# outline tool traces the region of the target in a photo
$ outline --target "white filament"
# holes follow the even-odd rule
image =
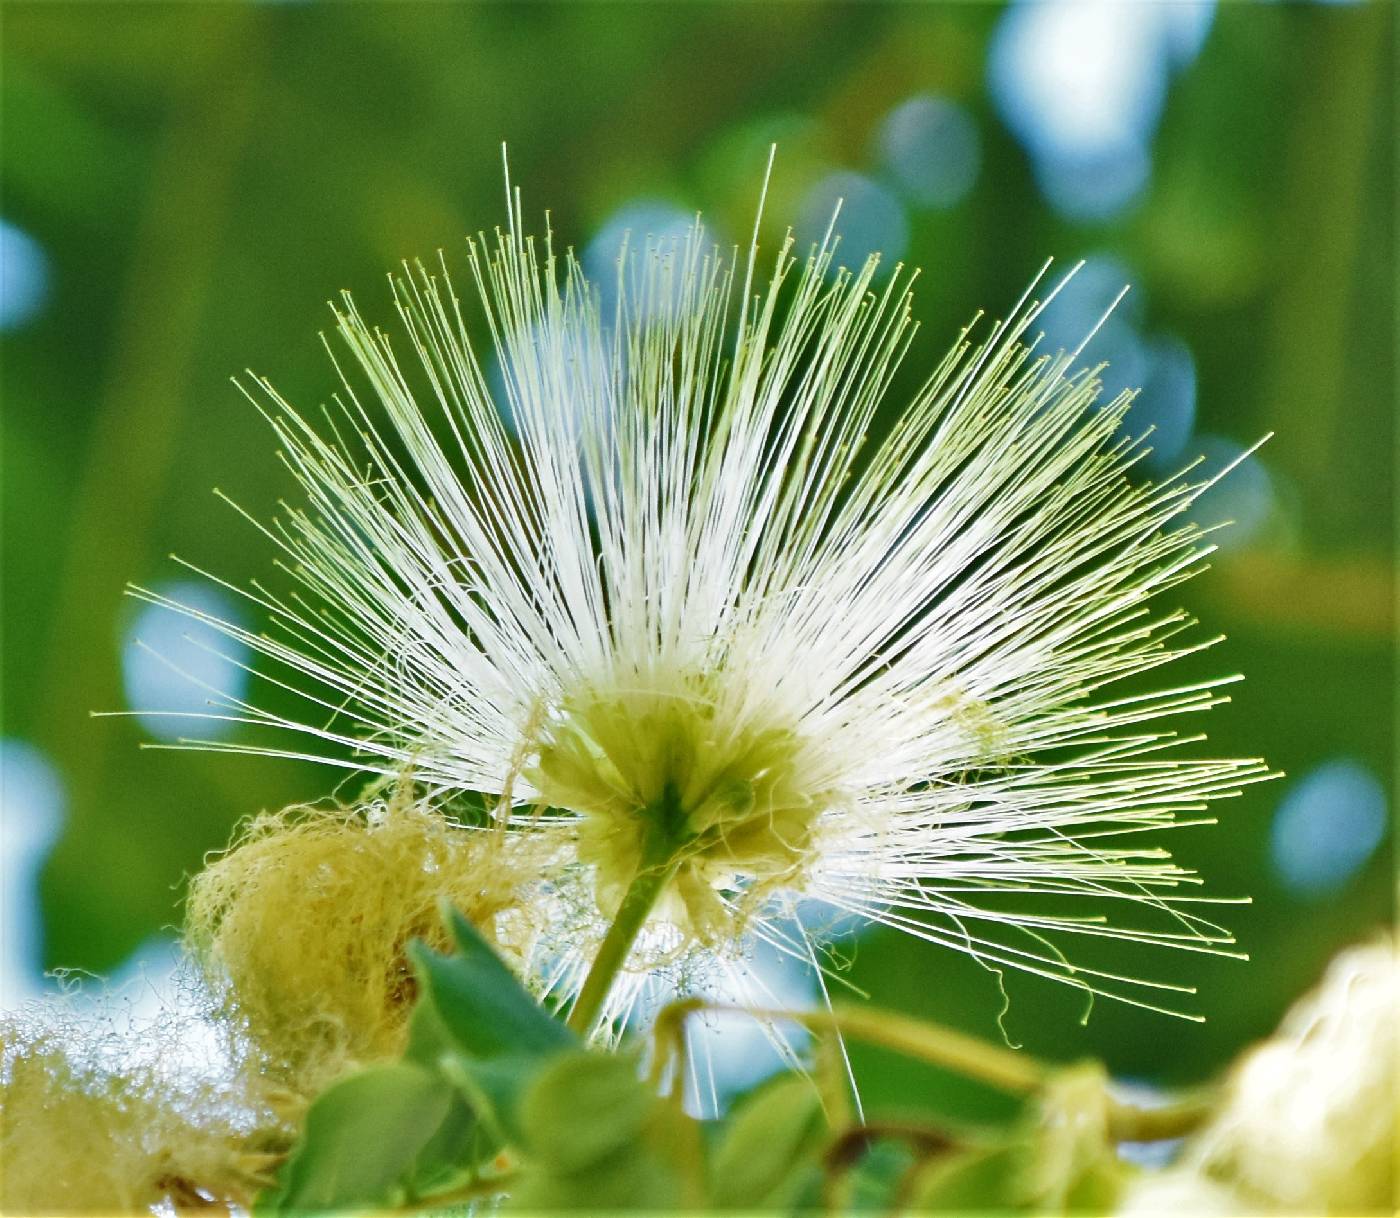
[[[188,742],[189,746],[281,753],[384,774],[410,772],[429,788],[499,793],[523,823],[536,793],[525,776],[541,729],[578,691],[699,678],[720,733],[778,722],[793,731],[811,790],[826,793],[798,892],[944,945],[1130,1001],[1143,982],[1070,964],[1046,936],[1098,935],[1220,952],[1232,941],[1181,895],[1196,880],[1141,834],[1199,820],[1203,808],[1267,774],[1260,761],[1189,759],[1162,720],[1221,702],[1217,680],[1120,695],[1112,687],[1209,644],[1181,640],[1190,620],[1151,602],[1197,572],[1211,547],[1184,514],[1208,483],[1183,474],[1154,486],[1132,468],[1145,449],[1120,429],[1131,395],[1098,404],[1096,373],[1026,341],[1042,305],[1027,295],[1006,320],[966,331],[888,428],[879,412],[911,338],[909,274],[837,268],[832,237],[798,259],[788,237],[759,283],[756,239],[744,259],[708,248],[699,222],[686,239],[624,254],[615,313],[604,318],[576,260],[523,235],[517,195],[507,231],[469,241],[467,263],[485,326],[478,332],[442,267],[407,266],[392,282],[408,360],[345,299],[335,314],[346,360],[342,391],[317,427],[258,376],[245,388],[267,416],[307,501],[266,528],[294,589],[279,597],[258,583],[243,593],[268,615],[267,633],[211,622],[271,662],[263,674],[304,698],[307,711],[291,718],[226,698],[212,716],[296,732],[304,746]],[[1043,911],[1045,896],[1089,896],[1150,909],[1155,928]],[[485,352],[498,358],[504,395],[487,380]],[[758,922],[755,932],[784,943],[778,922]]]

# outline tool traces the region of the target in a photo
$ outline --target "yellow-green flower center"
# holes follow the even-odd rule
[[[815,822],[834,794],[812,783],[803,740],[792,727],[723,713],[706,679],[690,677],[591,688],[565,702],[549,726],[530,777],[544,802],[581,813],[579,857],[596,868],[599,905],[610,913],[641,868],[677,864],[671,896],[657,911],[703,939],[720,935],[734,920],[719,897],[726,892],[746,904],[763,892],[795,878],[809,857]]]

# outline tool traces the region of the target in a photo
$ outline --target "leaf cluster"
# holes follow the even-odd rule
[[[1114,1152],[1113,1112],[1101,1068],[1085,1065],[1050,1076],[1012,1129],[988,1136],[902,1123],[847,1124],[843,1103],[814,1078],[794,1071],[769,1082],[720,1120],[697,1120],[657,1084],[667,1074],[662,1041],[678,1020],[662,1018],[648,1072],[637,1043],[614,1050],[589,1045],[533,999],[467,919],[453,910],[448,917],[456,952],[444,956],[415,943],[410,951],[419,993],[402,1059],[361,1069],[329,1087],[310,1106],[299,1142],[280,1170],[278,1184],[258,1200],[262,1215],[334,1211],[351,1206],[442,1212],[484,1201],[507,1212],[595,1211],[733,1211],[777,1213],[900,1213],[937,1210],[1060,1213],[1111,1207],[1127,1171]]]

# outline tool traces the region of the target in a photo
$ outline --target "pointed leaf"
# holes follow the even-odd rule
[[[402,1060],[434,1071],[443,1057],[457,1051],[457,1047],[431,1000],[424,1000],[427,992],[423,990],[410,1015],[408,1026],[408,1037]]]
[[[918,1172],[908,1194],[907,1210],[911,1213],[940,1212],[975,1214],[1018,1211],[1029,1208],[1030,1195],[1024,1183],[1029,1150],[1022,1141],[976,1147],[940,1156]]]
[[[525,1148],[532,1157],[561,1172],[576,1171],[607,1157],[637,1139],[660,1101],[638,1076],[634,1055],[578,1052],[558,1057],[538,1073],[523,1100],[519,1114]]]
[[[460,1052],[479,1058],[552,1053],[578,1045],[576,1035],[550,1016],[531,996],[466,918],[453,909],[447,915],[460,952],[450,957],[438,955],[419,943],[410,944],[409,952],[425,994],[429,995],[444,1030]]]
[[[301,1140],[282,1170],[275,1212],[284,1213],[352,1205],[391,1204],[398,1196],[418,1156],[439,1128],[450,1107],[453,1093],[444,1081],[424,1069],[402,1062],[370,1067],[333,1084],[313,1102],[307,1112]]]
[[[713,1199],[716,1206],[752,1209],[781,1209],[790,1205],[802,1189],[830,1133],[819,1095],[811,1080],[797,1075],[786,1075],[757,1092],[736,1112],[715,1154],[711,1171]]]

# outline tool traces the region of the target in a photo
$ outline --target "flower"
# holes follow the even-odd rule
[[[1186,512],[1207,484],[1184,473],[1157,485],[1137,476],[1143,441],[1120,433],[1131,394],[1099,403],[1097,369],[1074,369],[1077,353],[1040,354],[1029,336],[1041,307],[1028,292],[1005,320],[965,332],[897,415],[881,409],[912,338],[910,276],[872,257],[855,271],[838,266],[831,234],[799,259],[790,234],[767,264],[755,238],[744,255],[711,249],[702,229],[621,256],[615,307],[606,315],[573,255],[524,235],[518,194],[506,230],[468,240],[467,261],[480,318],[457,296],[446,267],[407,266],[391,282],[409,359],[345,297],[335,312],[343,390],[319,427],[255,375],[244,389],[266,414],[308,502],[265,529],[299,589],[281,598],[258,583],[245,592],[270,618],[263,634],[186,609],[264,656],[270,679],[306,701],[300,717],[225,698],[214,716],[302,734],[311,747],[208,741],[198,747],[277,752],[419,781],[432,793],[489,792],[503,824],[564,826],[601,917],[628,924],[605,949],[610,973],[645,952],[724,951],[748,932],[793,945],[776,913],[807,897],[969,953],[994,970],[1012,966],[1150,1006],[1131,980],[1070,964],[1046,933],[1091,934],[1225,952],[1231,940],[1180,894],[1197,880],[1138,835],[1179,824],[1267,773],[1259,761],[1184,758],[1163,719],[1223,702],[1215,681],[1105,692],[1215,641],[1179,641],[1189,618],[1148,604],[1198,571],[1211,546]],[[1167,916],[1163,926],[1122,925],[1028,903],[1048,894],[1125,901]]]
[[[1274,1036],[1246,1054],[1232,1072],[1224,1102],[1209,1125],[1187,1143],[1182,1165],[1207,1179],[1233,1188],[1245,1199],[1239,1212],[1332,1213],[1382,1212],[1396,1200],[1397,1083],[1400,1079],[1395,1013],[1400,1002],[1400,969],[1393,935],[1387,932],[1338,954],[1318,986],[1290,1009]]]
[[[1207,1123],[1186,1140],[1175,1162],[1164,1171],[1144,1174],[1127,1190],[1118,1214],[1139,1215],[1185,1212],[1204,1215],[1349,1214],[1393,1212],[1396,1197],[1397,1051],[1395,1012],[1400,1001],[1400,971],[1393,931],[1387,930],[1336,955],[1319,984],[1290,1008],[1274,1035],[1245,1052],[1231,1069],[1218,1106]]]

